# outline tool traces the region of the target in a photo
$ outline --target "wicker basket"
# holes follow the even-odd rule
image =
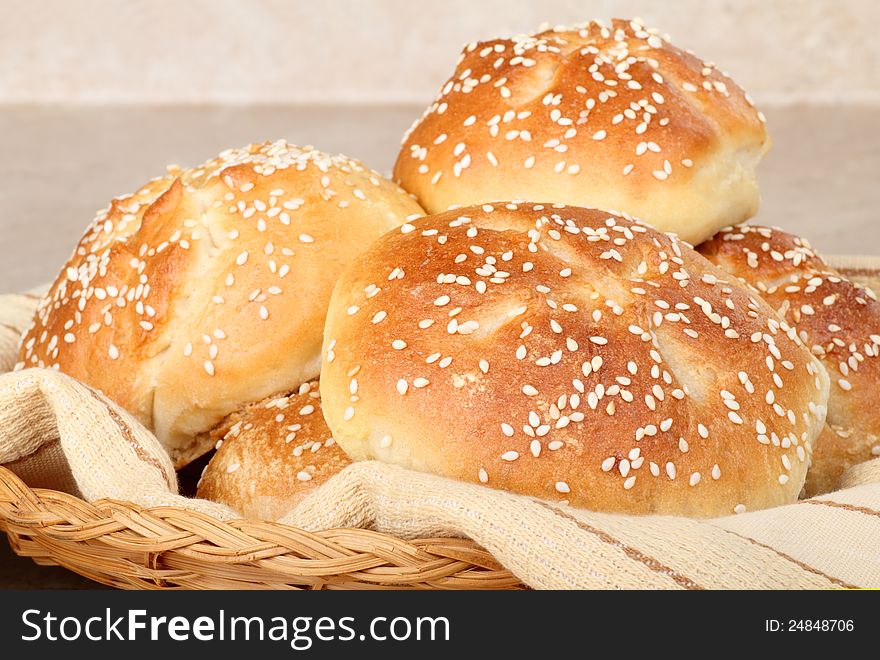
[[[313,533],[274,522],[240,521],[225,522],[185,509],[166,507],[146,509],[127,502],[104,500],[89,503],[65,493],[46,489],[31,489],[9,470],[0,466],[0,530],[7,532],[13,551],[42,565],[59,565],[95,581],[124,589],[344,588],[349,589],[524,589],[524,585],[485,550],[469,540],[456,538],[430,538],[408,541],[364,529],[332,529]],[[872,257],[836,257],[831,262],[852,279],[880,290],[877,259]]]
[[[428,589],[495,589],[522,588],[521,582],[499,564],[490,554],[467,539],[433,538],[408,541],[363,529],[335,529],[312,533],[277,523],[248,521],[223,522],[199,513],[171,507],[146,509],[124,502],[105,500],[89,503],[63,492],[28,488],[14,473],[0,466],[0,530],[5,531],[15,552],[42,565],[59,565],[95,581],[123,589],[259,589],[263,588]]]

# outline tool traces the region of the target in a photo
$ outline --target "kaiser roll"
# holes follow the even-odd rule
[[[303,384],[297,391],[288,395],[270,397],[232,414],[210,433],[216,443],[217,451],[208,464],[199,483],[197,496],[226,504],[251,519],[277,520],[286,514],[314,489],[352,462],[334,441],[322,415],[318,385],[316,381]]]
[[[22,338],[19,367],[54,367],[102,391],[154,431],[179,467],[208,450],[210,443],[195,440],[232,412],[276,392],[290,390],[319,374],[321,339],[326,306],[338,273],[370,242],[421,210],[402,190],[356,161],[279,141],[226,151],[195,169],[173,168],[132,195],[117,198],[93,221],[37,310],[33,324]]]
[[[713,516],[793,502],[801,491],[813,442],[824,424],[828,387],[827,373],[782,319],[755,292],[678,240],[621,216],[597,210],[556,205],[510,203],[471,207],[424,218],[389,232],[352,263],[335,286],[327,317],[321,383],[325,417],[334,437],[354,461],[373,458],[415,469],[592,509],[619,512]]]
[[[814,251],[806,240],[775,228],[743,225],[726,229],[698,248],[706,257],[729,272],[756,287],[762,296],[786,321],[794,326],[802,340],[820,360],[830,375],[830,392],[826,427],[819,439],[806,480],[806,495],[813,495],[834,490],[844,470],[850,466],[880,455],[880,408],[877,401],[877,388],[880,381],[880,304],[871,290],[857,285],[832,268]]]
[[[755,169],[770,143],[762,117],[746,93],[713,65],[672,45],[666,38],[634,21],[614,20],[610,26],[597,22],[548,30],[532,35],[474,43],[467,45],[452,76],[405,138],[393,173],[398,182],[417,197],[427,212],[436,213],[455,206],[509,199],[554,202],[621,210],[695,244],[722,227],[745,220],[755,213],[759,200]]]

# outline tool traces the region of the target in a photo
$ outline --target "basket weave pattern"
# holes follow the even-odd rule
[[[498,589],[522,587],[520,581],[497,563],[491,555],[467,539],[433,538],[408,541],[363,529],[334,529],[312,533],[274,522],[238,521],[224,522],[196,512],[170,507],[147,509],[125,502],[102,500],[89,503],[63,492],[29,488],[12,472],[0,466],[0,530],[5,531],[15,552],[43,565],[59,565],[100,583],[124,589],[233,589],[237,588],[374,589]]]

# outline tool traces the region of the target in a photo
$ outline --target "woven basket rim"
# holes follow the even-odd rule
[[[310,532],[277,522],[240,519],[225,521],[180,507],[144,507],[128,502],[106,499],[89,502],[62,491],[29,487],[9,469],[0,465],[0,531],[6,532],[14,552],[43,565],[58,565],[100,583],[124,589],[252,589],[271,588],[340,589],[500,589],[523,588],[522,582],[502,566],[491,554],[468,538],[438,537],[407,540],[368,529],[338,528]]]

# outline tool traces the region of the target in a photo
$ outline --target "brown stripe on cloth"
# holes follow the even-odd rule
[[[135,452],[138,458],[143,462],[159,470],[169,487],[173,490],[178,486],[171,479],[158,460],[147,453],[139,443],[132,430],[122,417],[97,394],[90,388],[86,388],[90,395],[97,401],[104,405],[111,419],[119,429],[125,439]]]
[[[846,510],[880,518],[880,512],[869,508],[828,500],[809,499],[800,503],[804,504],[819,505]]]
[[[663,564],[658,560],[632,547],[625,544],[610,534],[581,521],[559,509],[539,500],[532,500],[554,514],[573,523],[579,528],[598,538],[603,542],[618,548],[630,558],[641,563],[651,570],[666,575],[677,584],[685,589],[692,590],[703,590],[704,588],[689,578],[678,573],[673,569]]]
[[[829,575],[769,545],[760,542],[752,538],[724,528],[725,532],[745,540],[754,545],[771,551],[780,557],[794,564],[803,570],[826,579],[831,583],[846,589],[859,589],[859,587],[845,582],[839,579]]]

